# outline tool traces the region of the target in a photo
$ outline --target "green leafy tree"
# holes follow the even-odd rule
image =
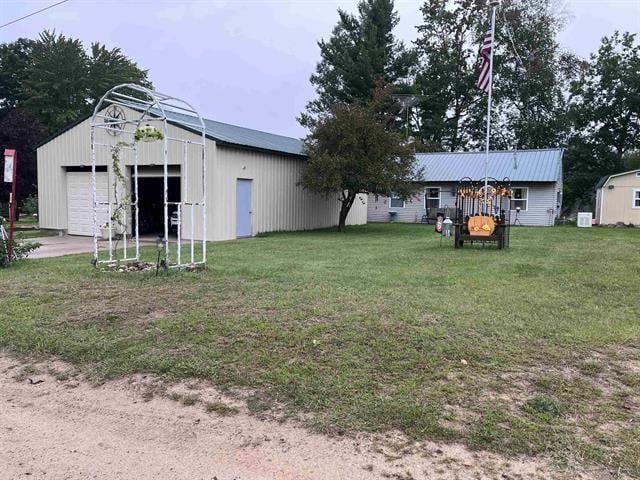
[[[120,48],[116,48],[109,50],[105,46],[94,42],[91,46],[88,69],[88,81],[89,101],[92,108],[106,91],[119,84],[124,83],[134,83],[151,88],[152,86],[148,79],[148,70],[141,70],[136,63],[123,54]]]
[[[570,204],[590,203],[593,195],[593,188],[600,177],[625,170],[640,148],[640,49],[634,34],[616,32],[610,37],[605,37],[597,53],[592,55],[588,64],[581,71],[580,78],[573,82],[571,89],[572,96],[570,113],[574,124],[574,132],[565,156],[566,198]]]
[[[19,39],[13,43],[0,44],[0,118],[14,108],[21,108],[39,120],[45,129],[45,134],[50,134],[90,113],[98,99],[110,88],[118,84],[130,82],[150,86],[147,71],[141,69],[117,48],[110,50],[98,43],[91,44],[90,52],[85,51],[82,41],[44,30],[37,40]]]
[[[31,62],[31,53],[36,42],[32,40],[22,38],[10,43],[0,44],[0,118],[25,100],[25,93],[22,87],[22,82],[26,78],[28,69]]]
[[[0,148],[17,148],[20,160],[18,183],[19,199],[37,193],[36,146],[49,135],[90,113],[97,101],[107,90],[116,85],[129,82],[150,86],[147,71],[141,69],[117,48],[110,50],[97,43],[92,44],[90,53],[86,52],[81,42],[52,32],[44,31],[37,40],[19,39],[13,42],[0,44]],[[8,200],[9,184],[0,181],[0,200],[4,205]]]
[[[474,67],[477,57],[477,47],[478,41],[477,28],[478,18],[482,18],[483,2],[479,0],[461,0],[453,2],[444,2],[440,0],[427,0],[421,8],[423,23],[417,27],[419,36],[415,43],[420,60],[420,67],[415,79],[413,93],[421,96],[421,101],[415,112],[414,123],[416,130],[415,134],[425,145],[437,149],[455,150],[466,147],[463,123],[472,104],[478,101],[479,95],[474,86],[476,75]]]
[[[559,145],[566,139],[567,123],[563,115],[568,81],[564,75],[572,71],[566,65],[574,58],[560,52],[555,38],[563,23],[563,16],[554,8],[551,0],[505,0],[498,9],[494,55],[493,110],[492,148],[535,148]],[[422,96],[423,100],[417,109],[414,124],[416,135],[426,144],[449,150],[482,148],[485,138],[487,97],[476,88],[478,54],[480,43],[488,28],[489,11],[484,0],[427,0],[422,7],[423,22],[418,28],[420,35],[415,44],[420,58],[420,70],[415,79],[414,92]]]
[[[17,189],[18,199],[24,199],[37,193],[37,163],[35,147],[43,137],[44,129],[38,119],[21,109],[17,108],[9,111],[0,121],[0,155],[6,147],[18,150],[19,160],[17,182]],[[0,204],[8,205],[11,184],[3,182],[0,177]]]
[[[415,64],[415,56],[404,45],[395,38],[393,31],[399,20],[394,8],[394,0],[361,0],[358,4],[358,15],[352,15],[342,10],[338,10],[339,19],[328,41],[320,40],[321,60],[310,80],[316,89],[318,97],[307,104],[306,112],[301,115],[300,122],[305,126],[310,127],[318,115],[332,111],[336,103],[351,103],[370,100],[378,79],[390,84],[397,83],[408,76],[410,70]]]
[[[301,183],[309,190],[329,196],[336,195],[341,203],[337,229],[343,232],[348,214],[359,194],[370,194],[389,195],[393,192],[405,197],[410,196],[415,188],[413,182],[422,174],[416,167],[416,159],[413,147],[405,142],[402,135],[389,129],[394,119],[394,115],[387,113],[389,109],[389,93],[388,89],[377,89],[373,100],[368,103],[335,103],[329,112],[320,116],[314,124],[310,134],[304,141],[308,158]]]
[[[89,60],[80,40],[68,38],[62,35],[56,36],[54,32],[44,31],[34,45],[31,54],[31,61],[22,82],[25,99],[22,105],[26,111],[39,118],[49,131],[55,131],[78,119],[87,110]]]

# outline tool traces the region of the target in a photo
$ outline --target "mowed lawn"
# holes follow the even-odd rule
[[[80,365],[97,377],[113,377],[135,372],[149,372],[176,378],[205,378],[230,391],[250,392],[245,400],[252,411],[297,415],[315,429],[334,434],[362,431],[401,430],[411,438],[464,442],[467,446],[511,454],[543,454],[557,461],[599,465],[634,476],[640,474],[640,229],[514,228],[509,251],[477,247],[454,250],[451,243],[442,244],[430,225],[371,224],[340,234],[330,231],[272,234],[259,238],[210,245],[209,270],[197,273],[172,272],[167,275],[95,272],[87,255],[23,262],[0,273],[0,346],[19,353],[54,354]]]

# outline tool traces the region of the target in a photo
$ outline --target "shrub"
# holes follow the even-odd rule
[[[26,215],[33,215],[38,213],[38,199],[37,195],[30,195],[23,200],[21,207],[21,212]]]
[[[40,246],[40,244],[36,242],[22,241],[15,239],[13,241],[0,239],[0,268],[7,268],[10,264],[8,256],[8,249],[9,245],[12,245],[12,255],[14,261],[27,258],[29,254]]]

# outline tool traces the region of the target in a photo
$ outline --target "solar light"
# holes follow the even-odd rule
[[[442,223],[443,223],[443,226],[442,235],[446,237],[450,237],[451,235],[451,231],[453,222],[452,221],[449,216],[447,216]]]

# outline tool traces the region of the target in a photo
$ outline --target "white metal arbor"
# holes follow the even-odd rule
[[[139,206],[138,177],[139,173],[139,140],[135,138],[142,128],[158,125],[157,129],[162,133],[162,147],[164,218],[164,259],[168,267],[182,267],[206,263],[206,176],[206,137],[204,121],[195,109],[184,100],[157,92],[135,84],[122,84],[111,89],[102,97],[95,107],[91,122],[91,167],[93,210],[94,264],[112,264],[119,261],[140,261]],[[120,232],[114,222],[114,208],[121,208],[122,193],[118,193],[118,179],[114,180],[114,192],[109,192],[107,202],[98,200],[96,174],[97,161],[96,154],[99,149],[106,149],[110,152],[123,150],[131,152],[134,159],[125,166],[131,168],[131,186],[133,200],[122,209],[124,227]],[[169,142],[182,144],[182,160],[170,163],[182,165],[181,174],[183,180],[180,200],[171,203],[168,196],[169,162],[170,151]],[[185,201],[188,191],[193,196],[194,189],[189,186],[189,163],[201,161],[201,197],[195,200]],[[170,261],[170,243],[169,236],[170,226],[169,205],[175,206],[177,214],[176,257],[174,262]],[[186,212],[190,217],[190,247],[187,261],[183,261],[182,242],[182,225]],[[196,210],[200,210],[201,222],[201,260],[196,260],[195,222]],[[98,233],[101,227],[108,231],[108,258],[100,258],[99,251]],[[169,135],[168,123],[180,128],[174,130],[185,134],[192,133],[200,137],[197,141],[193,135],[177,138]],[[107,211],[107,222],[102,227],[98,223],[98,210],[105,207]],[[125,107],[135,112],[134,117],[128,120],[119,107]],[[118,259],[116,235],[122,238],[122,252]],[[131,236],[134,242],[134,254],[130,255]],[[121,191],[126,191],[127,184],[120,186]],[[107,135],[99,135],[102,130]],[[123,140],[115,140],[122,135]],[[196,150],[194,157],[192,144]]]

